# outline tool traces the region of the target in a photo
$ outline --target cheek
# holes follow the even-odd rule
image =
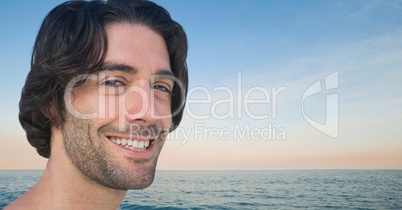
[[[75,91],[73,94],[72,93],[69,101],[68,96],[66,102],[67,110],[76,117],[83,119],[110,120],[118,117],[119,104],[118,97],[114,96],[108,96],[104,94],[99,94],[95,91]]]
[[[170,103],[163,102],[161,103],[157,103],[156,105],[158,112],[160,116],[170,116],[171,114],[171,108]]]
[[[119,116],[119,111],[121,106],[118,96],[108,96],[102,95],[99,97],[98,106],[98,113],[99,118],[113,119]]]
[[[66,93],[65,96],[65,102],[66,108],[70,113],[76,115],[74,116],[81,115],[97,117],[98,116],[99,108],[98,110],[99,106],[98,96],[96,95],[76,93],[70,94]]]
[[[167,103],[163,102],[158,104],[156,104],[156,105],[158,112],[159,113],[157,113],[160,118],[161,123],[164,128],[170,128],[170,126],[172,122],[172,116],[170,103]]]

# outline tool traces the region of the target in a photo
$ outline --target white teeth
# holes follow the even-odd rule
[[[142,151],[146,150],[149,146],[150,144],[150,140],[141,141],[135,140],[121,138],[123,139],[121,139],[113,137],[108,138],[113,142],[126,148],[137,151]],[[151,143],[154,144],[154,142]]]
[[[137,148],[139,147],[139,141],[137,140],[133,140],[132,147]]]
[[[138,148],[144,148],[145,144],[144,145],[144,141],[140,141],[139,144]]]

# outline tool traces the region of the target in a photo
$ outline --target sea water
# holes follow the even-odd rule
[[[402,209],[402,170],[285,170],[281,171],[271,170],[269,171],[157,171],[154,183],[150,187],[143,190],[129,191],[121,205],[121,209],[261,209]],[[44,171],[0,171],[0,209],[7,205],[34,185],[39,179]]]

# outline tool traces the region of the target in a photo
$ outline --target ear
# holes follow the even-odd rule
[[[49,121],[46,122],[50,122],[52,128],[53,127],[60,128],[60,127],[64,120],[64,101],[58,100],[56,99],[56,95],[49,100],[49,101],[45,103],[45,105],[40,108],[40,110],[44,117]]]

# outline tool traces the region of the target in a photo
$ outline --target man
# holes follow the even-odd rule
[[[75,1],[63,3],[51,11],[45,19],[38,34],[33,51],[31,66],[21,97],[19,118],[28,140],[41,156],[49,159],[42,178],[34,187],[12,203],[5,209],[118,209],[128,189],[143,189],[153,182],[157,159],[166,138],[166,134],[176,128],[182,117],[188,83],[186,62],[187,48],[187,39],[182,27],[172,19],[167,11],[152,2],[140,0],[111,0],[106,3],[99,1],[86,2],[82,1]]]

